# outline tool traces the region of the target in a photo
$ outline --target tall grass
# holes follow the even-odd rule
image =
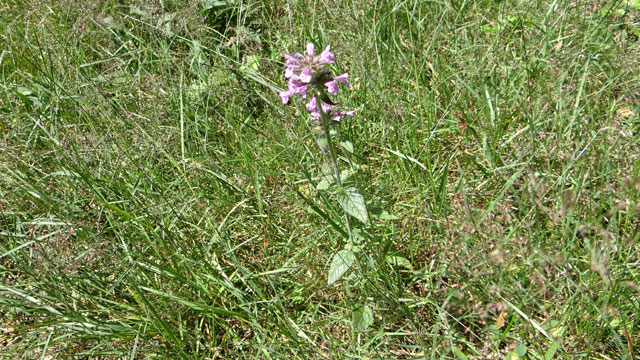
[[[639,9],[634,1],[282,1],[36,2],[9,0],[0,4],[0,357],[20,359],[72,358],[297,359],[315,358],[508,359],[638,358],[640,165],[639,153],[640,74]],[[350,72],[352,87],[341,102],[359,112],[341,123],[341,130],[353,143],[359,185],[377,219],[364,242],[372,260],[330,287],[325,274],[343,239],[319,211],[328,200],[312,189],[324,169],[302,105],[280,105],[276,92],[284,86],[282,53],[300,49],[308,40],[320,47],[330,43],[338,60],[336,68]],[[352,325],[352,312],[364,304],[373,309],[374,323],[363,332]]]

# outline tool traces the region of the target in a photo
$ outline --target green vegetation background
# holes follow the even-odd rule
[[[0,355],[8,359],[124,358],[243,359],[443,359],[586,359],[639,358],[640,208],[640,4],[636,1],[428,1],[424,0],[260,1],[28,1],[4,0],[0,6]],[[301,51],[308,40],[320,48],[330,43],[337,56],[336,70],[349,72],[352,85],[337,100],[358,113],[340,124],[342,133],[351,140],[359,165],[359,184],[370,207],[383,211],[373,230],[376,237],[365,249],[373,261],[331,287],[326,284],[327,265],[344,240],[310,206],[323,200],[313,189],[322,165],[302,104],[281,105],[276,92],[284,86],[282,53]],[[352,313],[365,304],[373,310],[373,324],[365,330],[352,327]]]

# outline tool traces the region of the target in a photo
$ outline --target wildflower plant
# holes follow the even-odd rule
[[[352,225],[356,224],[365,226],[369,224],[369,216],[364,197],[355,186],[346,186],[346,182],[353,173],[353,167],[341,174],[339,159],[335,138],[347,153],[353,151],[353,145],[347,141],[340,141],[337,129],[332,129],[343,119],[354,115],[356,110],[345,110],[330,97],[337,95],[341,87],[350,86],[348,73],[334,76],[331,68],[336,58],[328,46],[317,55],[313,43],[307,43],[305,53],[284,54],[285,62],[284,76],[288,79],[287,89],[279,93],[282,103],[287,104],[294,98],[301,99],[304,103],[313,129],[323,154],[329,157],[332,170],[328,178],[320,182],[316,188],[320,191],[329,191],[343,210],[343,219],[328,219],[346,238],[345,246],[334,255],[330,265],[327,284],[331,285],[342,278],[345,273],[355,266],[357,253],[361,252],[359,242],[364,231]],[[359,307],[359,326],[367,325],[372,318],[371,310],[365,305]],[[320,214],[325,217],[334,211],[327,211]],[[346,161],[351,165],[351,160]]]

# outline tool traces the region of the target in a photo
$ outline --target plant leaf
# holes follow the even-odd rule
[[[323,179],[317,184],[316,189],[321,191],[328,190],[330,186],[331,185],[327,179]]]
[[[514,349],[518,356],[522,357],[527,353],[527,349],[525,345],[523,344],[518,344]]]
[[[390,214],[389,212],[378,207],[376,207],[369,210],[369,214],[374,217],[381,220],[395,220],[400,219],[400,217]]]
[[[373,312],[369,306],[365,305],[364,306],[358,305],[352,312],[352,322],[354,329],[358,332],[362,332],[366,330],[373,322]]]
[[[413,271],[413,268],[411,263],[407,258],[400,256],[388,256],[387,255],[386,260],[390,265],[403,267],[412,271]]]
[[[455,347],[453,347],[452,350],[456,356],[457,359],[460,360],[469,360],[469,359],[459,348]]]
[[[328,190],[335,182],[335,178],[336,177],[327,175],[317,184],[316,189],[319,190]],[[340,174],[340,178],[342,183],[343,183],[347,180],[353,175],[353,170],[352,172],[350,169],[343,171]]]
[[[215,10],[231,6],[228,1],[205,0],[201,0],[202,11]]]
[[[250,55],[246,57],[245,58],[244,62],[245,63],[240,66],[240,71],[244,73],[257,73],[260,67],[260,57],[254,54],[255,55]]]
[[[340,144],[342,148],[350,153],[354,153],[354,148],[353,144],[349,141],[341,141]]]
[[[364,197],[360,194],[358,190],[354,188],[348,188],[338,194],[338,200],[343,209],[350,215],[354,217],[363,223],[367,224],[369,221],[366,205]]]
[[[343,249],[337,252],[334,256],[332,262],[330,266],[328,277],[328,285],[331,285],[341,278],[349,269],[355,260],[355,254],[350,250]]]
[[[549,348],[545,353],[544,358],[546,360],[552,360],[557,351],[560,347],[560,343],[556,342],[553,342]]]

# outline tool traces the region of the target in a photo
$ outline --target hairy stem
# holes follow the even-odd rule
[[[322,103],[320,97],[316,96],[316,103],[318,106],[319,112],[321,115],[321,125],[323,129],[327,142],[327,146],[330,156],[334,170],[334,174],[336,183],[341,190],[343,190],[342,182],[341,180],[340,169],[336,153],[335,145],[334,144],[330,132],[330,126],[331,120],[329,115],[325,113],[321,105]],[[348,243],[351,247],[353,244],[351,229],[348,215],[345,209],[343,211],[346,225],[349,238]]]

